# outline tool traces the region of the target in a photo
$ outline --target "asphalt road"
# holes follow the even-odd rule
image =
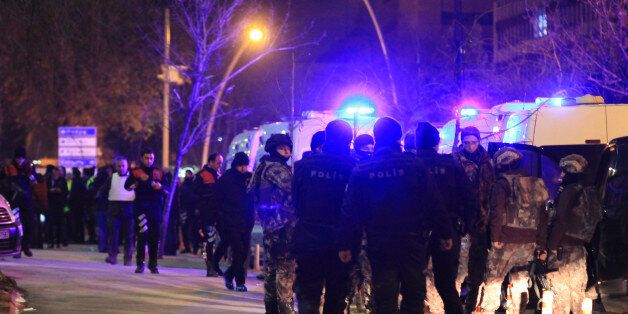
[[[168,257],[160,262],[160,275],[152,275],[148,270],[143,274],[134,274],[134,266],[111,265],[104,263],[105,254],[94,252],[92,246],[71,246],[67,248],[50,250],[33,250],[34,254],[32,258],[24,257],[20,259],[6,258],[0,261],[0,270],[17,281],[19,286],[27,291],[26,300],[29,307],[24,310],[42,313],[264,313],[263,284],[250,273],[247,281],[248,293],[229,291],[225,288],[221,278],[210,278],[204,277],[203,261],[198,256],[186,255],[174,257]]]

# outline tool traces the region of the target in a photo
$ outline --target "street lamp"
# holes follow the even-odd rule
[[[227,80],[231,75],[240,58],[251,43],[259,42],[264,39],[265,35],[262,29],[257,27],[251,27],[248,32],[248,40],[243,43],[233,57],[228,66],[223,77],[222,84],[220,85],[213,104],[212,105],[210,115],[210,120],[207,127],[203,147],[201,164],[206,163],[209,155],[209,148],[211,133],[215,120],[215,116],[216,112],[227,84]]]

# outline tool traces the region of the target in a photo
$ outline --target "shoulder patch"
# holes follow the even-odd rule
[[[203,171],[200,172],[200,176],[203,182],[203,184],[212,184],[216,182],[216,180],[213,175],[208,171],[203,170]]]

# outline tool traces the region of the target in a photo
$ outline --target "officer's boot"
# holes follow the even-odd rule
[[[145,264],[144,264],[143,260],[138,260],[137,262],[137,266],[135,272],[139,274],[144,272],[145,268]]]
[[[206,243],[204,256],[205,254],[206,271],[207,269],[206,277],[216,277],[220,276],[218,274],[215,270],[213,266],[213,243]]]

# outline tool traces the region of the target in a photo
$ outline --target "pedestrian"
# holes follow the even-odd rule
[[[47,179],[48,196],[47,227],[48,248],[53,248],[56,243],[58,249],[64,240],[65,225],[64,210],[68,193],[67,185],[58,168],[54,167]]]
[[[107,213],[108,211],[108,198],[106,194],[100,193],[101,189],[112,176],[114,169],[114,165],[107,165],[99,168],[98,172],[90,189],[90,194],[94,195],[94,203],[96,222],[96,226],[98,245],[99,252],[104,253],[109,251],[107,247],[108,243]]]
[[[338,257],[336,234],[344,195],[351,173],[357,161],[351,157],[350,145],[352,138],[352,127],[344,120],[334,120],[328,124],[325,130],[325,142],[320,153],[296,162],[292,192],[297,221],[293,239],[293,250],[297,260],[296,279],[298,306],[299,313],[318,313],[321,305],[321,296],[324,291],[323,313],[341,313],[345,310],[349,286],[349,272],[352,266],[341,262]]]
[[[194,174],[190,169],[186,170],[184,179],[180,187],[178,195],[178,199],[180,211],[181,229],[182,237],[184,248],[180,253],[190,253],[198,251],[198,240],[192,240],[198,238],[197,230],[193,228],[194,225],[195,209],[197,203],[196,194],[194,190]]]
[[[235,290],[241,292],[246,292],[247,288],[245,284],[246,277],[245,262],[250,250],[251,233],[255,222],[255,216],[251,202],[248,201],[246,194],[246,189],[252,175],[247,169],[250,161],[248,156],[243,152],[239,152],[235,154],[230,169],[226,171],[224,175],[219,178],[216,188],[217,201],[219,205],[218,218],[218,224],[221,230],[221,241],[228,243],[231,248],[233,258],[230,266],[224,273],[224,278],[225,286],[230,290],[234,290],[233,282],[235,278]]]
[[[359,164],[351,175],[344,201],[339,229],[339,258],[346,263],[350,262],[360,243],[363,227],[366,231],[368,255],[372,269],[373,300],[376,313],[423,313],[424,294],[423,289],[425,278],[423,274],[428,236],[431,230],[440,241],[441,248],[449,251],[452,247],[452,230],[441,198],[432,177],[423,163],[414,156],[402,153],[401,144],[402,130],[398,122],[391,118],[385,117],[379,119],[374,126],[375,142],[375,152],[372,158]],[[403,298],[399,306],[399,292]]]
[[[42,222],[41,217],[48,214],[48,194],[47,179],[52,170],[45,175],[35,173],[35,178],[37,183],[33,186],[34,212],[35,217],[34,238],[31,247],[36,248],[43,249],[43,245],[46,240],[45,218]]]
[[[373,154],[374,148],[374,140],[372,136],[368,134],[364,134],[357,136],[354,140],[354,147],[353,154],[354,158],[360,161],[370,158]]]
[[[34,236],[33,229],[35,223],[33,197],[33,186],[37,183],[33,172],[31,163],[27,159],[26,151],[22,146],[15,149],[13,160],[3,168],[3,190],[12,207],[19,209],[19,214],[23,229],[23,233],[21,241],[21,247],[23,254],[31,258],[33,254],[30,249],[31,240]],[[21,253],[15,257],[21,257]]]
[[[295,260],[288,247],[292,237],[296,220],[295,214],[291,202],[291,191],[292,175],[290,167],[286,163],[291,156],[293,144],[289,136],[284,134],[273,134],[266,142],[264,148],[268,154],[263,157],[252,178],[247,190],[249,194],[253,196],[253,204],[262,225],[263,233],[264,250],[267,255],[267,274],[265,278],[264,288],[265,294],[264,298],[266,313],[277,313],[281,314],[294,313],[293,306],[293,285],[295,278]]]
[[[504,279],[512,268],[525,266],[537,256],[542,260],[546,258],[546,250],[548,217],[545,207],[548,196],[548,191],[542,179],[532,176],[520,166],[523,155],[516,149],[509,147],[502,147],[495,153],[494,162],[498,172],[497,179],[491,191],[489,214],[489,222],[492,245],[487,261],[487,272],[483,290],[483,297],[479,300],[477,311],[484,313],[494,313],[500,306],[502,286]],[[517,311],[524,307],[528,299],[521,296],[528,293],[527,276],[511,276],[510,281],[512,287],[510,293],[513,297],[511,308],[506,311]]]
[[[95,179],[96,181],[95,172],[95,167],[91,167],[83,169],[83,180],[87,191],[85,197],[86,201],[85,206],[85,212],[84,219],[87,231],[88,239],[88,244],[98,244],[96,233],[96,202],[97,204],[96,195],[97,189],[95,189]],[[99,247],[99,253],[107,252]]]
[[[215,268],[213,262],[214,246],[217,236],[217,229],[216,229],[218,205],[215,198],[215,185],[219,177],[219,172],[222,166],[224,160],[222,156],[216,152],[208,156],[207,164],[195,175],[194,184],[194,188],[197,195],[199,216],[198,219],[200,223],[197,229],[202,236],[205,254],[206,272],[206,277],[216,277],[220,275]]]
[[[312,136],[310,144],[311,151],[304,152],[302,158],[305,158],[312,155],[320,153],[322,150],[323,143],[325,142],[325,131],[318,131]]]
[[[586,186],[584,171],[587,167],[588,161],[581,155],[573,154],[561,159],[559,164],[562,170],[561,185],[555,206],[555,218],[549,234],[548,247],[550,251],[549,257],[548,268],[557,268],[558,272],[550,272],[547,276],[551,283],[555,293],[553,305],[554,313],[566,314],[579,312],[584,299],[587,280],[587,252],[584,246],[591,241],[597,225],[602,217],[602,209],[595,188]]]
[[[461,166],[450,155],[442,155],[437,153],[440,138],[438,130],[428,122],[420,122],[416,130],[416,154],[424,163],[434,178],[441,195],[447,195],[444,199],[450,225],[454,231],[452,235],[453,249],[446,251],[441,251],[439,238],[430,237],[427,256],[432,258],[434,284],[443,302],[445,313],[463,313],[463,307],[456,285],[456,281],[459,264],[461,245],[461,237],[465,232],[465,226],[472,226],[479,209],[479,202],[475,193],[473,193],[471,184]],[[440,309],[429,308],[433,312]]]
[[[481,137],[479,130],[474,127],[466,127],[461,130],[460,138],[462,143],[453,154],[454,159],[460,163],[472,184],[473,190],[480,203],[480,209],[479,214],[473,226],[467,226],[470,236],[470,242],[468,264],[468,274],[464,284],[466,287],[467,293],[465,299],[465,310],[469,313],[475,309],[480,286],[485,278],[487,257],[490,246],[490,242],[488,232],[488,214],[490,190],[495,178],[494,170],[491,161],[491,157],[486,150],[480,143]]]
[[[100,197],[107,199],[107,245],[108,255],[105,261],[113,265],[117,264],[117,254],[119,253],[120,233],[124,243],[123,262],[126,267],[132,265],[132,257],[135,241],[133,203],[136,199],[134,190],[129,191],[124,187],[125,183],[130,176],[127,157],[120,156],[115,159],[115,166],[116,170],[101,187],[99,191]]]
[[[157,255],[161,222],[162,218],[162,211],[164,204],[164,198],[168,193],[168,186],[163,171],[158,168],[153,166],[155,158],[154,151],[150,148],[144,148],[141,152],[140,167],[133,169],[125,182],[124,186],[127,191],[135,190],[134,213],[136,225],[135,232],[137,236],[137,246],[136,261],[137,267],[134,273],[143,273],[145,268],[145,249],[148,244],[149,257],[148,267],[152,274],[159,274],[157,262]]]
[[[70,218],[70,227],[72,238],[75,243],[82,244],[85,242],[85,228],[84,217],[86,214],[86,205],[88,202],[86,185],[80,170],[76,167],[72,167],[72,172],[71,187],[69,196]]]

